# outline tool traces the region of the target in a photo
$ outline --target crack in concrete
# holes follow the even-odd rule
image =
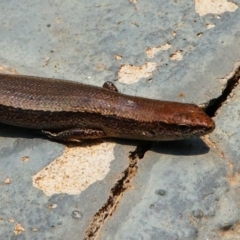
[[[138,154],[136,149],[129,157],[129,165],[126,169],[122,174],[121,178],[116,182],[115,186],[111,189],[109,197],[107,201],[102,207],[94,216],[88,228],[85,233],[84,238],[84,240],[92,240],[97,238],[104,224],[113,213],[117,207],[123,194],[127,189],[131,187],[131,182],[135,176],[137,172],[137,163],[139,159]]]
[[[205,111],[210,117],[214,117],[217,115],[218,111],[224,103],[227,103],[228,98],[232,96],[231,95],[233,91],[238,85],[240,81],[240,62],[236,62],[238,63],[235,63],[233,71],[226,77],[222,80],[226,82],[226,83],[222,91],[221,95],[209,101],[208,105],[205,109]],[[205,141],[206,139],[211,142],[211,146],[212,145],[216,148],[218,153],[220,157],[226,159],[228,167],[228,177],[232,185],[236,184],[238,181],[238,177],[234,172],[234,164],[232,160],[219,148],[216,143],[211,140],[208,135],[207,139],[205,136]]]
[[[236,63],[233,70],[224,80],[226,80],[226,84],[223,90],[222,91],[221,95],[216,98],[210,100],[207,107],[205,108],[205,112],[211,117],[212,117],[216,116],[217,112],[226,101],[231,94],[235,87],[239,84],[240,76],[240,62]]]

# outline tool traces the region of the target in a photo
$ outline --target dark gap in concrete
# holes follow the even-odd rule
[[[217,111],[227,99],[235,87],[239,84],[240,74],[240,67],[238,67],[234,74],[231,78],[229,78],[225,87],[220,96],[211,100],[210,101],[205,109],[205,111],[210,117],[214,117],[215,116]]]
[[[129,157],[129,165],[126,169],[122,174],[121,178],[116,182],[115,186],[111,189],[108,200],[107,201],[103,206],[94,216],[88,228],[85,233],[84,238],[84,240],[91,240],[96,239],[96,238],[100,232],[101,228],[117,207],[124,192],[130,187],[131,187],[131,182],[135,176],[137,172],[137,163],[139,159],[136,155],[133,158]]]

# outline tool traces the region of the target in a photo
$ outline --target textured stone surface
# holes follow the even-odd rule
[[[198,11],[201,2],[208,6],[205,1],[176,1],[151,0],[135,1],[64,1],[53,2],[24,0],[20,1],[12,0],[1,2],[0,15],[1,26],[0,31],[0,71],[16,74],[25,74],[68,79],[100,86],[107,80],[115,81],[120,91],[129,94],[161,99],[200,103],[205,102],[220,95],[226,81],[224,79],[229,75],[240,58],[240,39],[239,27],[240,19],[239,0],[232,2],[221,1],[225,7],[216,13],[221,15],[211,14],[212,9],[205,9],[204,15]],[[179,239],[219,239],[224,240],[239,239],[239,125],[239,86],[215,117],[217,128],[208,138],[155,144],[137,164],[137,173],[130,175],[127,190],[120,189],[121,193],[112,207],[112,213],[105,219],[97,219],[99,229],[96,239]],[[122,176],[129,164],[128,152],[134,149],[136,142],[116,141],[114,148],[107,148],[111,153],[106,161],[110,166],[108,172],[103,180],[96,178],[94,182],[79,193],[72,195],[68,192],[47,196],[39,189],[33,186],[32,177],[59,157],[68,152],[68,146],[42,139],[31,132],[1,125],[0,136],[0,232],[0,239],[82,239],[99,209],[106,205],[111,190]],[[57,172],[50,176],[60,177]],[[77,158],[73,153],[71,148],[71,157]],[[132,78],[126,78],[127,73]],[[69,156],[63,161],[69,161]]]
[[[239,212],[229,208],[220,210],[219,207],[227,203],[233,204],[233,208],[236,207],[236,203],[228,193],[229,189],[226,177],[226,164],[223,158],[219,157],[216,149],[208,149],[204,143],[198,140],[188,140],[186,141],[170,143],[158,144],[149,152],[145,156],[139,163],[138,173],[132,184],[132,189],[126,193],[120,204],[118,209],[111,219],[107,223],[102,231],[102,235],[100,239],[203,239],[213,239],[212,230],[219,230],[220,226],[227,220],[231,222],[238,219]]]
[[[107,201],[110,190],[120,176],[121,172],[127,168],[128,164],[125,157],[130,149],[130,147],[123,144],[113,151],[113,155],[115,156],[115,160],[111,162],[109,172],[103,180],[97,181],[98,179],[86,189],[78,194],[55,194],[51,196],[47,196],[40,189],[33,187],[32,178],[36,173],[44,168],[62,153],[64,147],[60,144],[40,139],[33,138],[36,136],[29,134],[29,139],[19,138],[0,138],[1,147],[0,154],[0,174],[1,190],[0,201],[3,207],[0,210],[0,233],[1,239],[14,239],[17,235],[17,239],[65,239],[68,237],[75,239],[83,238],[84,232],[92,218],[102,205]],[[19,223],[25,230],[16,235],[14,229]],[[59,177],[57,171],[54,177],[57,185],[58,177],[61,184],[62,171]],[[52,182],[49,181],[49,187],[45,183],[45,188],[52,190]],[[65,179],[65,184],[73,181],[70,174],[69,179]],[[21,136],[21,132],[13,129],[15,133]],[[64,186],[61,191],[68,192]],[[73,189],[69,186],[69,193]],[[93,171],[96,169],[93,165]],[[108,158],[104,161],[108,162]],[[79,182],[82,182],[80,177]]]

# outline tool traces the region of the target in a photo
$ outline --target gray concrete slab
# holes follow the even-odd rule
[[[111,162],[107,161],[108,155],[106,153],[103,159],[100,151],[88,144],[85,148],[91,148],[91,151],[97,151],[97,156],[90,152],[87,153],[96,161],[99,160],[109,162],[109,166],[104,165],[107,171],[104,175],[104,179],[96,179],[98,175],[91,168],[97,169],[94,164],[88,170],[86,163],[79,161],[78,157],[71,156],[67,159],[67,163],[71,164],[72,171],[67,164],[61,161],[63,168],[58,167],[54,160],[60,161],[59,156],[63,151],[63,145],[46,140],[36,139],[33,135],[30,139],[16,138],[0,138],[1,145],[0,158],[1,163],[0,165],[1,193],[0,200],[2,207],[0,210],[1,221],[0,228],[0,233],[1,239],[82,239],[86,229],[89,223],[95,214],[104,204],[107,200],[111,189],[122,173],[128,166],[125,156],[131,147],[126,145],[122,144],[114,151],[115,158],[111,159]],[[77,167],[80,164],[84,164],[86,170],[92,175],[88,178]],[[50,169],[46,174],[34,179],[34,175],[46,167]],[[92,177],[93,181],[83,187],[77,183],[87,184],[81,181],[85,178],[90,182]],[[84,153],[78,146],[74,146],[74,151],[78,154]],[[61,179],[61,173],[66,174],[65,170],[67,167],[69,176],[65,178]],[[105,144],[103,152],[112,151]],[[52,171],[49,164],[54,165]],[[73,181],[77,173],[78,179]],[[38,184],[38,182],[42,180],[42,184]],[[74,189],[73,184],[77,185]]]
[[[0,239],[177,239],[238,239],[239,226],[238,163],[238,88],[232,97],[220,110],[215,118],[217,125],[216,131],[208,138],[156,144],[145,155],[143,159],[128,160],[129,151],[133,151],[138,142],[120,141],[101,141],[79,145],[65,145],[40,138],[32,132],[2,125],[0,132],[0,205]],[[200,103],[205,102],[220,95],[229,75],[240,58],[239,21],[240,23],[239,1],[175,1],[120,1],[114,2],[110,0],[82,2],[72,1],[60,1],[54,2],[25,0],[21,1],[12,0],[0,2],[0,39],[0,72],[62,78],[100,86],[107,80],[114,81],[121,92],[158,99]]]
[[[205,144],[199,140],[192,141],[175,142],[168,144],[158,144],[150,151],[145,156],[142,160],[138,162],[138,173],[132,183],[132,189],[126,192],[116,212],[103,228],[100,239],[208,239],[206,232],[210,226],[215,229],[216,225],[215,221],[209,222],[216,215],[219,207],[219,201],[221,201],[224,194],[229,190],[225,178],[223,177],[226,173],[224,159],[219,157],[216,150],[207,148]],[[230,219],[235,219],[238,213],[237,211]],[[209,239],[215,239],[210,237]]]

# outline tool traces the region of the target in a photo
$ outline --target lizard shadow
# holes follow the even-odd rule
[[[130,152],[130,158],[134,158],[138,157],[138,158],[142,159],[147,151],[152,151],[158,154],[175,155],[181,156],[185,156],[200,155],[208,153],[210,149],[208,145],[200,138],[191,138],[193,139],[188,139],[173,141],[150,142],[148,141],[138,141],[136,145],[137,145],[136,149],[134,151]],[[129,143],[129,145],[132,145],[132,141],[128,142],[128,140],[123,142],[125,144]],[[121,144],[122,140],[117,140],[115,141]]]
[[[44,137],[37,133],[37,131],[30,129],[19,127],[8,125],[0,123],[0,137],[9,138],[23,138],[30,139],[37,138],[44,139],[42,138]]]
[[[194,138],[190,139],[187,139],[175,141],[163,142],[159,142],[153,145],[151,149],[153,151],[157,152],[157,153],[174,155],[187,156],[196,155],[200,155],[208,153],[210,150],[209,146],[200,138]]]

